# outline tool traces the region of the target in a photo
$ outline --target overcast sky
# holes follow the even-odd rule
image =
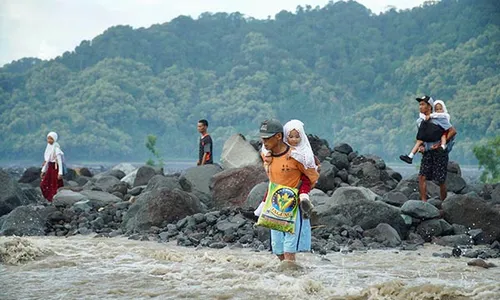
[[[142,27],[148,27],[153,24],[166,22],[180,15],[189,15],[195,18],[204,12],[233,12],[238,11],[247,16],[263,19],[274,15],[283,9],[294,12],[298,5],[324,6],[329,0],[0,0],[0,66],[23,57],[38,57],[44,59],[49,59],[61,54],[65,51],[72,50],[83,40],[90,40],[111,26],[122,24],[130,25],[135,28]],[[387,6],[392,5],[399,9],[405,9],[420,5],[425,0],[357,0],[375,13],[387,10]]]

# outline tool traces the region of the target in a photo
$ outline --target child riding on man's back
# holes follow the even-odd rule
[[[420,113],[420,119],[423,121],[427,121],[432,118],[437,119],[442,118],[446,118],[449,122],[450,118],[443,100],[436,100],[433,107],[435,111],[428,116]],[[417,140],[411,152],[407,155],[401,155],[400,158],[403,161],[409,164],[411,164],[414,156],[417,152],[419,148],[423,143],[423,140]],[[441,148],[443,151],[447,149],[447,132],[445,131],[441,137]]]

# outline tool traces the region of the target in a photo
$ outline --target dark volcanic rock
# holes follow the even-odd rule
[[[383,201],[389,204],[400,207],[401,206],[406,202],[408,201],[408,198],[403,194],[404,193],[391,191],[383,196],[382,201]]]
[[[381,243],[388,247],[396,247],[401,245],[401,238],[396,230],[388,224],[384,223],[380,223],[376,228],[364,231],[364,236],[369,237],[373,237],[376,242]]]
[[[253,187],[248,196],[245,203],[244,207],[250,207],[255,209],[263,200],[264,197],[267,191],[269,184],[268,182],[261,182]]]
[[[336,151],[347,155],[353,152],[353,148],[349,145],[345,143],[341,143],[334,146],[334,151]]]
[[[146,188],[145,188],[143,192],[148,192],[156,190],[162,188],[166,188],[172,190],[176,188],[180,190],[182,190],[182,188],[180,184],[179,179],[175,177],[166,177],[162,175],[154,175],[149,181]]]
[[[21,177],[18,182],[21,183],[30,183],[40,178],[41,172],[41,168],[37,167],[31,167],[27,169],[26,170]]]
[[[462,224],[470,228],[481,229],[484,231],[484,241],[490,243],[496,240],[500,240],[500,212],[494,208],[484,200],[474,196],[468,195],[455,195],[447,198],[443,203],[444,219],[450,223]]]
[[[133,185],[134,187],[138,186],[147,185],[150,179],[157,174],[156,170],[152,167],[148,166],[142,166],[138,169]]]
[[[134,204],[129,209],[123,219],[123,225],[129,232],[146,230],[153,226],[160,226],[165,222],[171,223],[180,220],[186,216],[201,212],[202,208],[199,199],[192,194],[176,189],[171,190],[167,188],[163,188],[150,192],[145,192],[138,196]]]
[[[450,224],[445,221],[441,219],[433,219],[424,221],[418,225],[416,231],[426,242],[430,242],[432,239],[432,237],[440,236],[453,233],[453,228]]]
[[[326,161],[321,163],[320,176],[317,183],[316,188],[317,188],[325,192],[333,190],[336,188],[335,178],[338,172],[338,168],[330,163]]]
[[[219,207],[220,208],[230,206],[243,206],[252,188],[259,183],[264,182],[268,180],[267,176],[262,166],[246,166],[246,167],[227,170],[218,173],[212,177],[211,185],[212,195],[215,207]]]
[[[56,209],[52,207],[34,206],[21,206],[14,209],[4,220],[0,233],[4,235],[30,236],[39,235],[45,235],[46,224],[49,212]]]
[[[343,187],[336,190],[328,202],[322,205],[316,206],[314,210],[320,224],[331,224],[341,216],[347,220],[351,225],[360,225],[364,230],[374,228],[381,223],[387,223],[397,230],[401,237],[405,237],[408,230],[401,216],[401,211],[395,207],[379,201],[374,201],[378,196],[366,188],[358,187]]]
[[[335,166],[340,170],[349,168],[349,161],[347,155],[347,154],[342,153],[338,152],[333,152],[331,155],[331,164]]]
[[[8,173],[1,169],[0,170],[0,216],[7,214],[17,207],[23,205],[27,205],[31,202],[25,196],[20,187],[18,183],[13,180]]]
[[[190,186],[192,190],[196,190],[203,193],[209,195],[211,194],[210,187],[210,179],[215,175],[222,172],[222,168],[217,165],[205,165],[203,166],[199,166],[186,169],[183,173],[180,178],[181,184],[182,186],[182,181],[187,181]]]
[[[434,206],[426,202],[421,201],[417,200],[410,200],[405,202],[401,208],[401,210],[403,213],[416,218],[423,219],[430,219],[435,218],[440,216],[439,210]]]

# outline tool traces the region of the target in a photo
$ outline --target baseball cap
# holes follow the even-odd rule
[[[269,138],[273,136],[278,133],[282,133],[283,131],[283,125],[278,120],[274,119],[269,119],[262,122],[260,128],[260,137],[263,138]]]
[[[432,106],[434,106],[434,102],[433,98],[427,95],[423,95],[425,96],[418,97],[415,99],[419,102],[423,101],[431,105]]]

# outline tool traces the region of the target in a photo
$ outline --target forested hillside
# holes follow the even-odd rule
[[[281,11],[274,19],[258,20],[235,13],[202,14],[198,19],[181,16],[167,23],[136,29],[126,26],[112,27],[90,41],[84,41],[74,50],[49,61],[25,58],[0,68],[0,154],[1,160],[41,159],[45,136],[49,130],[56,130],[70,160],[142,160],[146,158],[145,138],[149,134],[157,135],[159,148],[164,158],[196,158],[197,142],[196,121],[201,118],[208,118],[212,135],[218,145],[216,154],[220,154],[221,145],[230,134],[240,132],[251,137],[256,135],[260,121],[271,116],[284,121],[294,118],[303,119],[307,131],[325,138],[332,144],[341,141],[350,143],[362,152],[377,154],[390,161],[409,150],[414,141],[418,105],[414,99],[416,95],[429,94],[446,102],[459,136],[451,158],[464,162],[474,162],[472,146],[500,134],[500,0],[444,0],[435,4],[403,11],[391,10],[377,16],[355,1],[331,3],[322,8],[298,7],[295,13]]]

